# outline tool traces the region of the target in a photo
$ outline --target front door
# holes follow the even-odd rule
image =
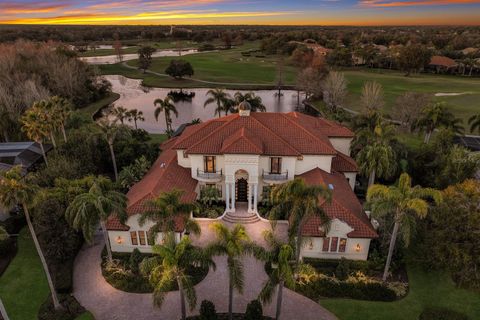
[[[248,190],[248,183],[246,179],[242,178],[241,178],[237,180],[236,185],[236,201],[239,202],[247,202]]]

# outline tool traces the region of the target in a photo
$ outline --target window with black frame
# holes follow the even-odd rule
[[[216,171],[216,161],[215,156],[205,156],[204,159],[204,172],[209,173],[215,173]]]
[[[282,162],[282,158],[280,157],[271,157],[270,173],[273,174],[280,174],[281,172]]]

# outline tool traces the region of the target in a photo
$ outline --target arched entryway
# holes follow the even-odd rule
[[[238,202],[247,202],[248,200],[248,172],[244,170],[238,170],[235,174],[235,181],[236,179],[235,188],[235,200]]]

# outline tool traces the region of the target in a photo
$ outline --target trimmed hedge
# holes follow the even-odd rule
[[[423,311],[419,317],[419,320],[469,320],[468,316],[462,313],[457,312],[447,308],[435,307],[428,307]]]
[[[373,301],[393,301],[397,300],[397,295],[394,290],[379,282],[354,282],[340,281],[334,278],[326,277],[320,277],[309,283],[305,284],[297,284],[296,291],[314,300],[316,300],[322,297],[337,298],[348,298]]]
[[[310,265],[316,269],[320,273],[331,275],[336,274],[337,266],[343,261],[340,260],[311,258],[303,257],[303,262]],[[353,272],[359,271],[367,275],[371,275],[373,272],[371,264],[369,261],[353,260],[347,260],[350,271]]]

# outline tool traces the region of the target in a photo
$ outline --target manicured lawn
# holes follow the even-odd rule
[[[201,53],[193,55],[187,55],[180,57],[192,63],[195,73],[193,78],[206,81],[226,83],[223,87],[232,88],[245,87],[245,84],[260,85],[268,85],[273,86],[276,80],[278,56],[256,57],[253,55],[249,57],[242,56],[241,52],[246,50],[259,48],[259,42],[249,42],[239,47],[229,50]],[[189,80],[173,80],[169,77],[146,74],[136,70],[130,70],[120,64],[114,65],[103,65],[99,67],[103,74],[118,74],[133,78],[144,79],[144,85],[159,87],[211,87],[213,84],[205,84]],[[150,70],[163,74],[172,57],[154,58]],[[285,65],[283,73],[284,83],[288,85],[294,85],[297,70],[294,66]],[[137,66],[137,61],[134,60],[126,62],[132,66]]]
[[[79,109],[81,112],[93,117],[94,114],[100,109],[111,104],[120,98],[120,95],[116,93],[112,92],[107,96],[106,97],[91,104],[83,108]]]
[[[0,279],[0,294],[10,319],[15,320],[31,320],[37,318],[37,312],[40,306],[45,300],[49,294],[49,290],[42,266],[27,228],[24,228],[20,233],[18,241],[18,251],[17,255],[7,269]]]
[[[425,271],[418,267],[409,267],[408,272],[410,283],[410,290],[408,295],[403,299],[396,302],[372,302],[347,299],[329,299],[321,300],[320,304],[334,313],[342,320],[416,320],[424,308],[428,306],[445,307],[467,314],[471,320],[480,319],[480,294],[465,290],[456,288],[448,274],[440,272],[429,271]]]
[[[456,76],[450,76],[427,74],[413,75],[409,77],[405,77],[403,73],[394,71],[372,70],[348,70],[344,73],[348,81],[348,90],[350,93],[347,101],[346,106],[354,110],[361,110],[358,103],[363,85],[366,81],[377,81],[383,86],[386,102],[385,111],[388,113],[392,111],[395,106],[395,99],[402,94],[409,91],[422,92],[431,94],[440,93],[462,93],[467,92],[471,94],[452,96],[434,97],[438,101],[446,101],[456,116],[467,120],[472,115],[479,112],[480,90],[480,79]]]
[[[85,312],[87,313],[84,313],[76,318],[75,320],[95,320],[94,316],[89,312]]]
[[[151,138],[150,142],[153,143],[160,145],[160,144],[168,139],[168,136],[165,134],[153,134],[151,133],[149,134]]]

